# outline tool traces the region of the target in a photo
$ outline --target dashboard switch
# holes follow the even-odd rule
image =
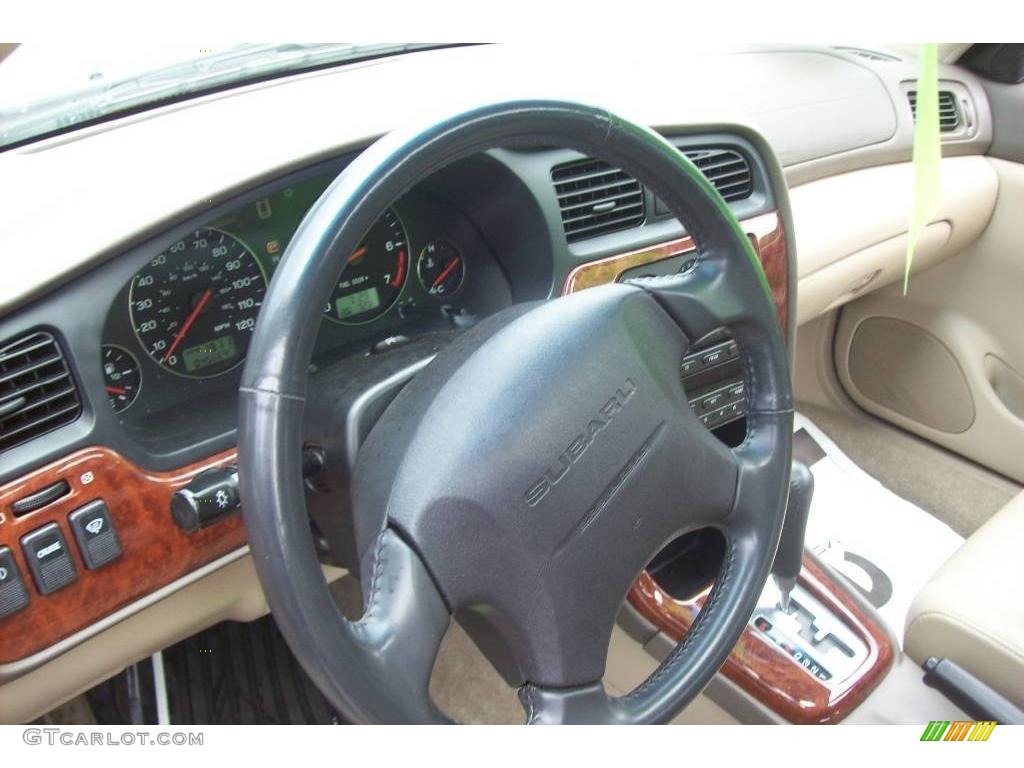
[[[409,337],[404,335],[392,335],[375,343],[371,348],[371,354],[381,354],[406,344],[410,341]]]
[[[67,494],[70,490],[67,481],[62,479],[12,503],[11,510],[16,517],[29,513],[49,504]]]
[[[15,613],[28,605],[30,600],[28,592],[17,564],[9,547],[4,546],[0,548],[0,620]]]
[[[695,372],[700,367],[700,360],[698,355],[691,355],[684,358],[681,364],[681,375],[685,377]]]
[[[702,399],[700,404],[703,410],[708,411],[714,410],[723,404],[725,397],[721,392],[716,392]]]
[[[722,348],[716,348],[704,354],[701,360],[703,367],[710,367],[716,365],[725,359],[725,350]]]
[[[122,555],[122,547],[106,506],[103,500],[97,499],[73,511],[69,516],[69,522],[84,563],[88,569],[95,569],[114,561]]]
[[[192,533],[220,522],[236,513],[240,510],[240,502],[237,470],[232,467],[221,469],[212,469],[200,473],[187,485],[174,493],[171,500],[171,513],[176,524],[184,531]]]
[[[77,573],[63,533],[56,522],[52,522],[25,535],[20,539],[25,558],[39,592],[45,595],[52,593],[74,582],[77,578]]]

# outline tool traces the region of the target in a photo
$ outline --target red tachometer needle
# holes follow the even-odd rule
[[[398,252],[398,262],[395,276],[389,284],[393,287],[398,288],[402,285],[405,277],[406,261],[406,253],[403,249]]]
[[[458,266],[461,260],[460,257],[455,257],[437,277],[432,284],[431,289],[433,290],[443,283],[443,282]]]
[[[346,263],[347,264],[351,263],[360,259],[365,255],[368,247],[364,246],[359,248],[355,251],[347,258]]]
[[[198,316],[212,296],[212,288],[207,288],[201,296],[199,300],[184,322],[161,361],[163,363],[172,355]]]
[[[127,390],[123,388],[114,386],[106,386],[105,389],[109,394],[118,395],[123,395],[127,393]]]

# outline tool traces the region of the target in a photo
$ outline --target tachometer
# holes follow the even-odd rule
[[[209,228],[200,228],[162,252],[133,278],[129,294],[131,321],[142,347],[157,364],[177,374],[195,377],[215,376],[234,367],[244,359],[266,288],[266,279],[256,258],[246,245],[228,233]]]
[[[408,247],[405,232],[395,212],[389,209],[371,229],[358,248],[349,256],[338,283],[324,311],[327,318],[340,323],[353,325],[367,323],[380,317],[396,302],[403,288],[408,271]]]

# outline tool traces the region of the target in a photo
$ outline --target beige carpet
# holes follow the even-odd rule
[[[860,419],[806,404],[798,404],[797,409],[813,421],[856,463],[890,490],[943,521],[961,535],[967,537],[1019,492],[1020,488],[1011,481],[940,448],[916,439],[880,421],[867,417]]]
[[[508,686],[459,625],[452,622],[440,648],[431,679],[430,693],[437,706],[456,722],[472,724],[525,724],[526,717],[515,690]]]

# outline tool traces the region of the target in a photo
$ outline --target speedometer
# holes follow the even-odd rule
[[[129,293],[131,321],[141,345],[158,365],[177,374],[194,377],[210,377],[231,369],[244,359],[266,289],[266,279],[253,253],[240,240],[225,232],[210,228],[200,228],[163,251],[133,278]]]
[[[408,246],[404,229],[395,212],[389,209],[373,226],[354,253],[349,255],[334,291],[323,312],[328,319],[347,325],[356,325],[370,322],[384,315],[397,300],[404,286],[409,267]]]

